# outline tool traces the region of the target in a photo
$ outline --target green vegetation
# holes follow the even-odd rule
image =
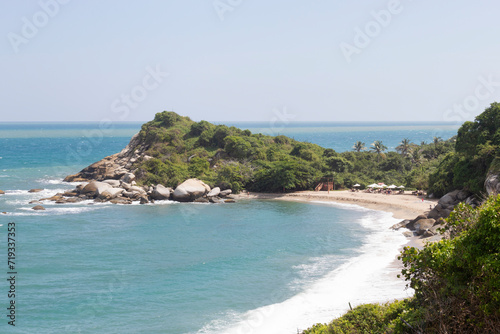
[[[481,207],[475,208],[461,204],[447,220],[447,227],[454,238],[428,244],[421,250],[407,246],[401,254],[404,267],[402,273],[408,283],[415,291],[414,298],[383,305],[369,304],[359,306],[328,324],[317,324],[304,332],[304,334],[355,333],[497,333],[500,326],[500,194],[489,198]]]
[[[142,143],[148,146],[145,154],[152,158],[135,163],[138,182],[145,184],[161,184],[174,187],[187,178],[194,177],[201,179],[210,185],[225,188],[230,188],[237,192],[244,189],[265,192],[277,192],[313,189],[316,184],[324,178],[334,178],[336,189],[349,188],[358,182],[362,187],[375,182],[384,182],[420,189],[427,188],[429,176],[442,162],[446,154],[453,151],[454,139],[430,144],[417,145],[404,138],[396,152],[385,152],[388,148],[380,141],[375,141],[369,150],[365,152],[365,143],[359,142],[354,143],[353,151],[340,153],[309,143],[299,142],[283,135],[274,137],[258,134],[253,134],[249,131],[223,125],[215,125],[205,121],[196,122],[172,112],[165,111],[156,115],[153,121],[144,124],[139,135]]]
[[[500,103],[494,103],[476,118],[474,122],[465,122],[458,131],[455,151],[448,152],[441,161],[437,169],[430,174],[429,193],[433,193],[437,196],[441,196],[450,191],[457,189],[463,189],[477,195],[483,191],[484,182],[489,171],[496,173],[500,172]],[[439,141],[435,145],[440,145]]]

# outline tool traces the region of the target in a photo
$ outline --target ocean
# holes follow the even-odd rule
[[[0,285],[1,333],[296,333],[318,322],[327,322],[347,311],[350,305],[408,297],[412,292],[405,289],[405,282],[396,278],[397,269],[394,262],[399,250],[407,241],[401,234],[388,228],[398,221],[391,214],[355,206],[321,202],[303,203],[263,200],[241,200],[234,204],[210,204],[178,203],[167,201],[144,205],[95,204],[89,201],[76,204],[44,204],[46,211],[33,211],[29,202],[73,188],[77,183],[62,183],[63,178],[106,156],[120,151],[140,128],[139,123],[122,123],[104,127],[96,123],[2,123],[0,127],[0,189],[6,192],[0,198],[0,234]],[[315,124],[311,123],[289,124],[278,129],[264,123],[230,123],[257,132],[281,134],[341,151],[350,150],[355,141],[360,140],[368,144],[379,139],[392,150],[405,137],[414,142],[430,142],[435,135],[446,139],[456,134],[458,126],[449,124],[335,123]],[[12,311],[11,301],[15,302],[15,327],[10,324]],[[37,193],[28,193],[33,188],[45,189]]]

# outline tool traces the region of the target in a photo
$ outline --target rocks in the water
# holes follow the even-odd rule
[[[39,205],[37,205],[31,208],[34,210],[38,210],[36,211],[41,210],[46,210],[43,206]]]
[[[40,201],[44,201],[46,200],[53,201],[57,201],[62,199],[63,198],[62,194],[59,194],[59,193],[51,197],[47,198],[40,199]]]
[[[6,193],[2,190],[0,190],[0,195],[4,194]]]
[[[98,196],[106,190],[112,188],[112,186],[106,183],[101,182],[97,181],[93,181],[89,183],[82,189],[81,193],[86,195],[90,197],[96,197]]]
[[[230,195],[231,193],[232,195],[232,191],[231,189],[228,189],[220,191],[219,196],[221,197],[225,197]]]
[[[68,197],[73,197],[78,196],[79,193],[76,189],[74,190],[67,191],[63,193],[63,196]]]
[[[27,192],[31,193],[35,193],[43,191],[45,189],[31,189]]]
[[[210,202],[208,198],[204,197],[199,197],[195,199],[194,202],[197,203],[208,203]]]
[[[117,204],[132,204],[132,201],[130,199],[122,198],[124,197],[121,197],[117,198],[110,200],[110,203]]]
[[[401,228],[406,228],[407,224],[411,223],[410,222],[410,220],[404,220],[400,222],[391,226],[391,229],[398,230]]]
[[[87,184],[88,186],[88,182],[83,182],[85,183],[82,183],[76,186],[76,188],[77,192],[81,192],[84,188]]]
[[[124,189],[120,188],[109,188],[105,190],[99,195],[99,198],[104,199],[112,199],[120,196],[124,191]]]
[[[224,199],[223,201],[221,198],[214,196],[212,197],[210,197],[208,198],[211,203],[215,203],[218,204],[220,203],[224,203]]]
[[[208,197],[212,197],[217,196],[219,195],[221,190],[220,189],[219,187],[216,187],[214,188],[208,192],[206,196]]]
[[[203,196],[210,191],[210,187],[202,181],[197,179],[189,179],[178,185],[173,194],[173,199],[177,201],[184,202],[192,201],[199,197]]]
[[[151,197],[155,200],[166,200],[170,199],[171,192],[170,188],[168,188],[160,184],[157,184],[153,189],[151,193]]]
[[[139,200],[140,200],[140,204],[146,204],[150,202],[148,200],[147,197],[143,196],[141,196]]]
[[[29,204],[43,204],[41,202],[36,200],[33,200],[28,203]]]

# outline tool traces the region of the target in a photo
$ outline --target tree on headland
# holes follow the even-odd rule
[[[404,138],[400,144],[400,145],[395,148],[401,155],[405,157],[406,156],[410,153],[411,143],[410,139],[406,138]]]
[[[382,141],[376,140],[370,145],[373,147],[369,148],[377,154],[377,163],[379,160],[380,155],[384,156],[383,150],[384,152],[387,148],[387,146],[383,145]]]
[[[356,152],[360,152],[365,150],[365,143],[360,141],[356,141],[354,144],[353,148]]]
[[[442,138],[440,137],[435,137],[437,136],[433,137],[433,142],[436,149],[438,145],[441,141],[442,143]]]

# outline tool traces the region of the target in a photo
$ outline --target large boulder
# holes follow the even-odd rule
[[[100,182],[98,181],[93,181],[89,183],[81,190],[81,193],[86,195],[89,197],[96,197],[103,193],[105,190],[112,189],[112,186],[107,183]]]
[[[126,173],[126,174],[122,176],[120,180],[126,183],[130,183],[135,180],[135,175],[132,173]]]
[[[500,182],[499,175],[489,173],[486,178],[484,185],[485,188],[488,194],[488,195],[495,194],[500,194]]]
[[[119,187],[120,186],[120,182],[119,180],[109,179],[107,180],[101,181],[108,184],[115,188]]]
[[[226,189],[221,191],[220,190],[219,196],[221,197],[225,197],[231,194],[232,194],[232,190],[230,189]]]
[[[146,192],[143,188],[136,186],[131,186],[128,190],[128,192],[139,193],[142,195],[145,195],[146,193]]]
[[[105,190],[99,195],[99,198],[106,199],[112,199],[120,196],[125,190],[121,188],[109,188]]]
[[[447,206],[454,205],[457,201],[457,196],[460,191],[459,190],[455,190],[446,194],[442,197],[441,196],[440,200],[437,202],[443,206]]]
[[[220,193],[220,188],[218,187],[216,187],[214,188],[207,193],[207,197],[211,197],[218,196]]]
[[[194,201],[195,199],[204,195],[210,191],[210,187],[202,181],[197,179],[189,179],[178,185],[173,194],[173,199],[177,201],[184,202]]]
[[[171,192],[170,194],[170,189],[160,184],[157,184],[153,189],[151,196],[154,200],[167,200],[170,198]]]
[[[128,191],[132,185],[133,184],[125,183],[127,182],[120,181],[120,187],[123,188]]]
[[[0,195],[2,195],[6,193],[2,190],[0,190]]]
[[[31,208],[34,210],[45,210],[45,209],[44,207],[40,205],[37,205]]]
[[[421,219],[414,223],[415,230],[418,236],[419,235],[423,235],[428,229],[432,228],[434,224],[437,221],[434,219]]]

